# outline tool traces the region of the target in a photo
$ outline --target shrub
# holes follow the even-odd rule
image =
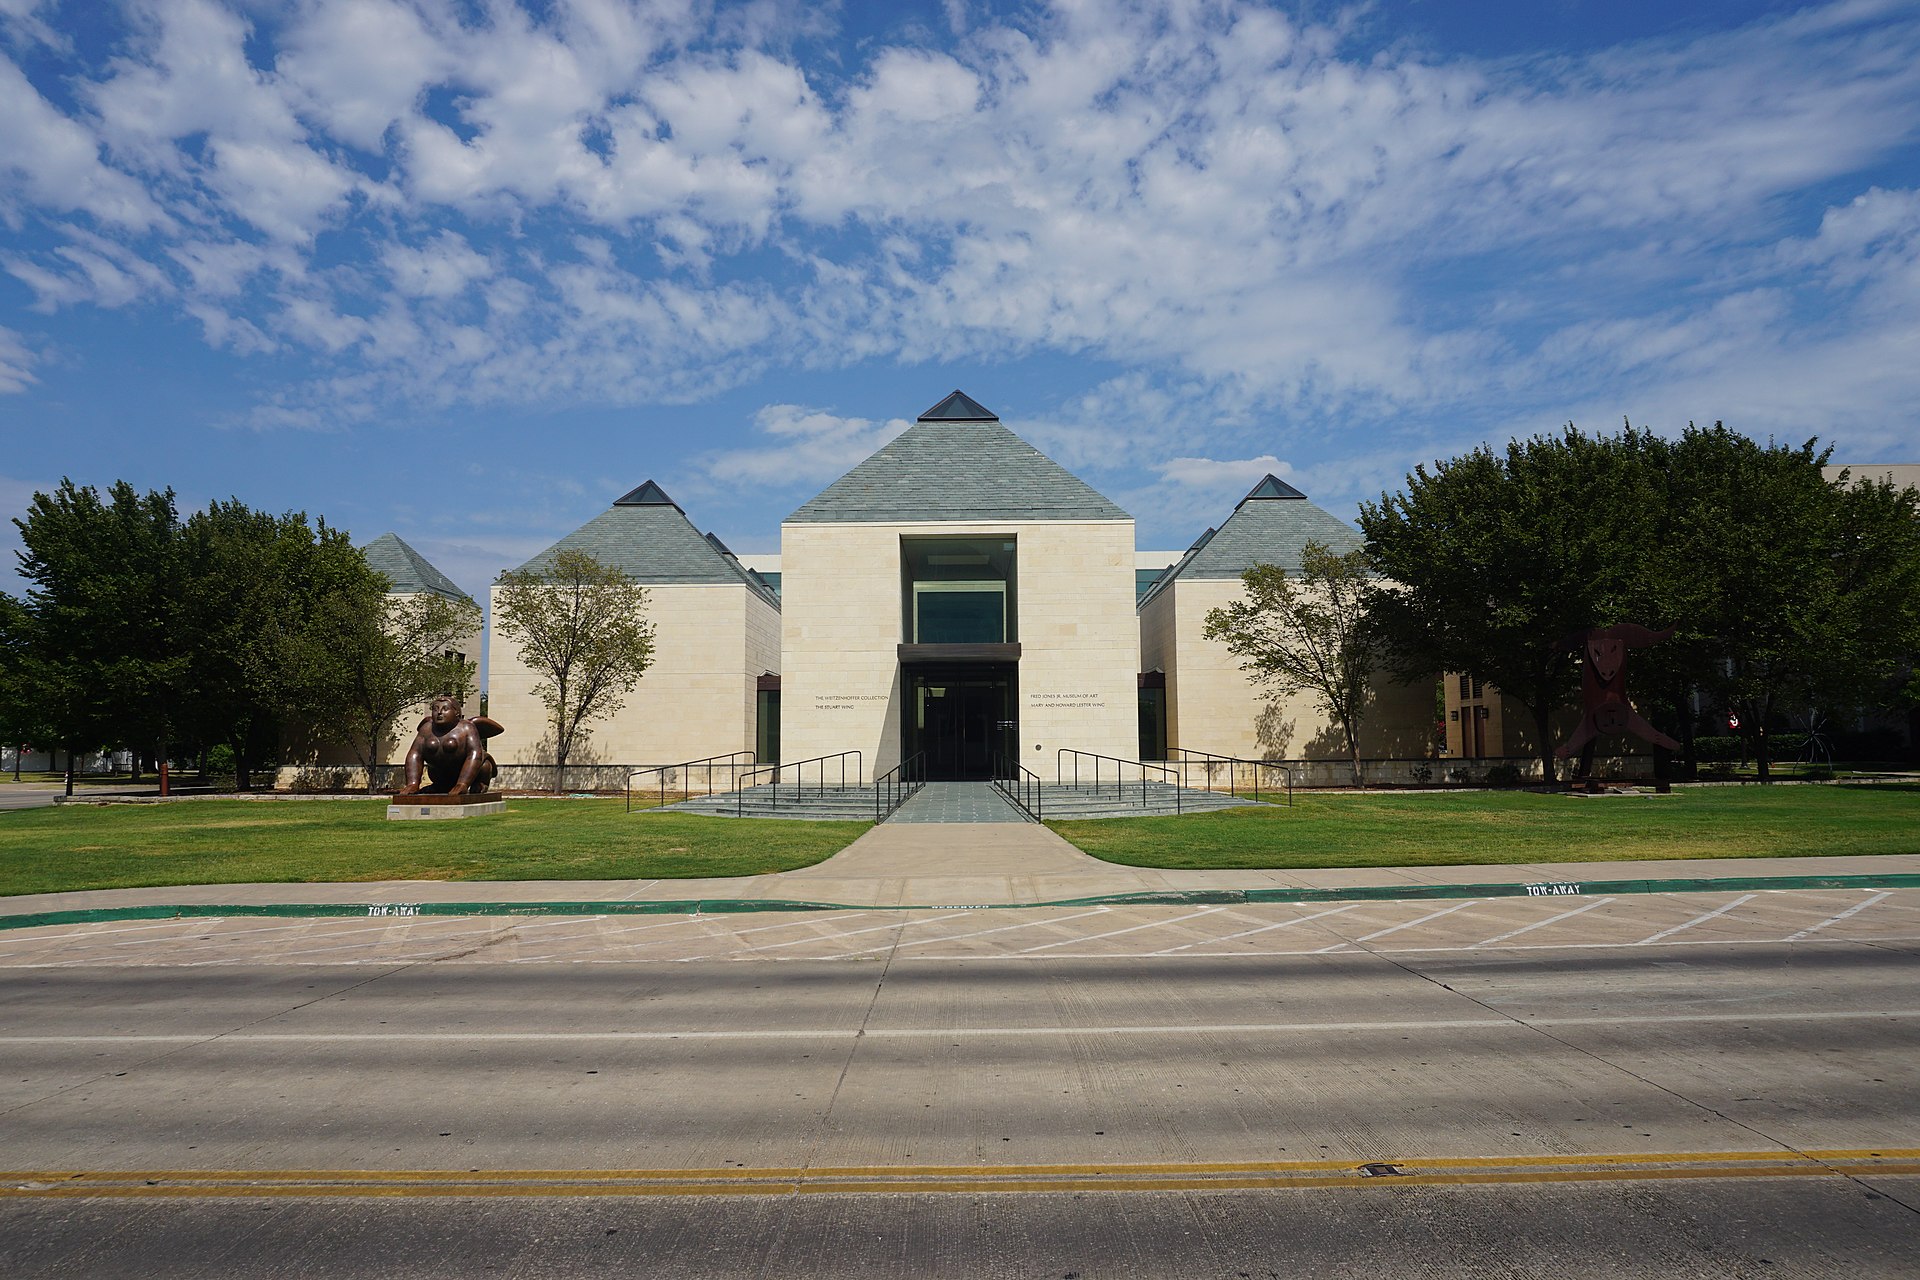
[[[231,777],[235,772],[235,753],[229,744],[217,744],[207,749],[204,756],[202,768],[204,773],[211,776]]]
[[[1509,762],[1492,766],[1486,772],[1485,781],[1488,786],[1518,786],[1524,781],[1520,767]]]

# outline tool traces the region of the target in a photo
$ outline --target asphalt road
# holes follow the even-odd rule
[[[768,957],[719,963],[441,963],[10,967],[0,988],[0,1273],[28,1275],[1220,1276],[1900,1276],[1920,1271],[1920,943],[1826,938],[1802,941],[1378,952],[1372,943],[1313,954],[920,957],[901,947],[838,961]]]

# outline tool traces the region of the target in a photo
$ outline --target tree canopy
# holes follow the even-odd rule
[[[1369,601],[1375,586],[1366,551],[1361,548],[1340,556],[1323,544],[1309,541],[1302,550],[1297,578],[1275,564],[1257,564],[1243,573],[1243,597],[1206,613],[1204,638],[1221,641],[1242,661],[1242,667],[1278,695],[1309,692],[1319,710],[1343,731],[1356,787],[1362,783],[1358,734],[1380,653],[1376,630],[1369,624]]]
[[[122,746],[163,759],[175,748],[231,744],[243,787],[253,765],[276,759],[282,725],[294,717],[324,723],[341,717],[351,654],[340,638],[347,619],[378,618],[386,585],[341,532],[298,512],[272,516],[232,499],[180,519],[172,490],[141,493],[122,481],[105,494],[64,481],[53,493],[37,493],[17,526],[21,535],[20,572],[30,585],[24,598],[5,607],[6,715],[71,752]]]
[[[535,676],[534,692],[548,709],[558,786],[564,785],[565,768],[595,721],[616,713],[652,661],[654,629],[644,616],[647,594],[626,573],[573,549],[558,551],[546,565],[501,573],[494,598],[496,634],[517,646],[520,660]]]
[[[396,719],[409,707],[445,692],[464,702],[472,689],[478,665],[453,648],[481,629],[481,610],[472,600],[454,600],[431,592],[400,596],[388,595],[370,611],[338,595],[322,605],[343,660],[332,666],[341,684],[329,700],[339,707],[339,728],[368,770],[369,790],[373,784],[373,767],[386,760]]]
[[[1793,447],[1760,444],[1717,423],[1670,440],[1628,426],[1617,435],[1589,436],[1574,428],[1414,469],[1403,491],[1362,505],[1360,522],[1375,568],[1407,589],[1380,595],[1376,615],[1392,665],[1406,677],[1439,670],[1467,672],[1498,687],[1530,711],[1546,776],[1553,777],[1549,718],[1573,699],[1577,670],[1568,635],[1625,621],[1677,629],[1674,637],[1635,661],[1637,691],[1656,694],[1681,720],[1696,689],[1761,726],[1789,699],[1836,709],[1874,702],[1920,647],[1920,517],[1912,490],[1828,482],[1821,470],[1829,455],[1812,441]]]

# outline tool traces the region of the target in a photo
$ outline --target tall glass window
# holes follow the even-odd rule
[[[1009,643],[1017,640],[1015,540],[1006,537],[902,538],[903,630],[907,644]]]

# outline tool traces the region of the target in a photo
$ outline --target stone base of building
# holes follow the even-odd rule
[[[488,793],[462,795],[424,794],[390,799],[386,815],[389,821],[454,819],[502,814],[507,810],[504,798]]]

